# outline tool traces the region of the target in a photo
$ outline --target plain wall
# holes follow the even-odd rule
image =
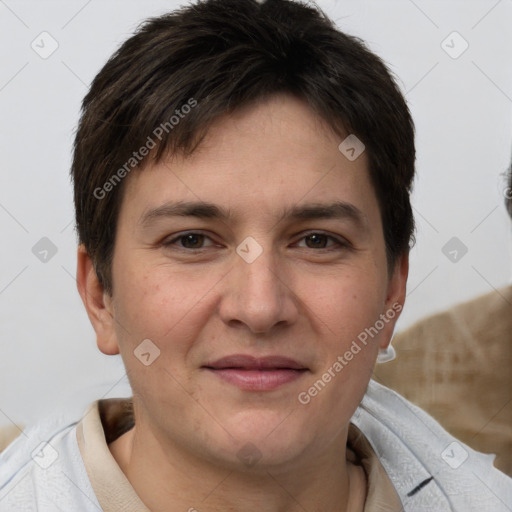
[[[0,284],[0,425],[12,422],[27,424],[51,410],[75,407],[79,412],[92,399],[130,393],[120,357],[107,357],[96,349],[95,336],[75,287],[76,248],[71,187],[69,177],[73,132],[77,124],[80,104],[90,82],[110,55],[144,18],[172,10],[179,3],[171,1],[34,1],[12,0],[0,3],[0,83],[1,153],[0,222],[2,237]],[[510,283],[512,263],[511,224],[504,207],[504,174],[509,163],[512,134],[512,2],[464,1],[341,1],[327,0],[318,2],[343,30],[364,39],[373,51],[384,59],[398,78],[415,119],[417,134],[417,177],[413,199],[417,225],[417,242],[412,251],[408,298],[398,329],[402,329],[422,317]],[[31,250],[44,236],[50,240],[58,252],[43,263]],[[443,252],[443,247],[454,236],[467,247],[467,253],[453,262]],[[45,30],[58,42],[57,50],[44,60],[30,47],[34,39],[41,50],[51,48],[49,38],[41,42]],[[453,56],[466,44],[451,32],[457,31],[469,46],[459,58],[453,58],[441,47],[444,40]]]

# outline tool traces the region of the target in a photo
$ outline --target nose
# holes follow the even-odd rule
[[[299,303],[294,293],[289,271],[285,267],[284,262],[279,262],[270,250],[264,250],[253,262],[248,262],[237,254],[234,257],[234,266],[223,281],[224,288],[219,310],[222,320],[231,327],[245,327],[255,334],[270,334],[277,328],[293,324],[299,316]]]

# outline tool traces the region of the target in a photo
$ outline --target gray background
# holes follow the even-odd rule
[[[68,175],[72,140],[82,99],[92,78],[119,44],[129,36],[142,19],[176,8],[178,1],[44,1],[0,0],[0,153],[1,157],[0,218],[2,241],[0,269],[0,425],[12,421],[25,425],[54,409],[82,409],[90,399],[129,393],[120,356],[108,357],[97,351],[94,335],[74,284],[76,241],[73,222],[72,192]],[[509,163],[512,135],[512,0],[436,1],[432,0],[358,1],[327,0],[318,2],[345,32],[359,36],[392,68],[409,103],[417,126],[418,173],[413,200],[417,221],[417,244],[412,251],[408,301],[398,327],[402,329],[421,317],[511,282],[511,223],[503,207],[505,184],[503,175]],[[57,250],[53,255],[47,241],[39,241],[46,236]],[[454,246],[442,248],[455,236]],[[47,57],[53,43],[59,47]],[[464,256],[461,243],[468,249]]]

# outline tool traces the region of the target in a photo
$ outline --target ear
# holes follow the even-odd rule
[[[119,353],[119,348],[116,334],[112,300],[109,294],[105,292],[103,286],[99,280],[90,257],[82,243],[78,248],[77,257],[77,287],[87,312],[89,318],[96,333],[98,349],[105,354],[110,355],[114,355]]]
[[[380,340],[380,348],[384,349],[388,347],[390,343],[396,323],[403,309],[406,295],[406,287],[409,269],[409,253],[405,252],[398,257],[392,273],[389,277],[386,299],[383,314],[383,319],[385,323],[385,327]]]

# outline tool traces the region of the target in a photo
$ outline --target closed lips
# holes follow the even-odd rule
[[[290,358],[281,356],[270,356],[258,358],[253,356],[243,355],[231,355],[217,360],[211,363],[207,363],[204,367],[210,369],[217,370],[234,369],[252,371],[290,370],[307,370],[308,368],[302,364]]]

